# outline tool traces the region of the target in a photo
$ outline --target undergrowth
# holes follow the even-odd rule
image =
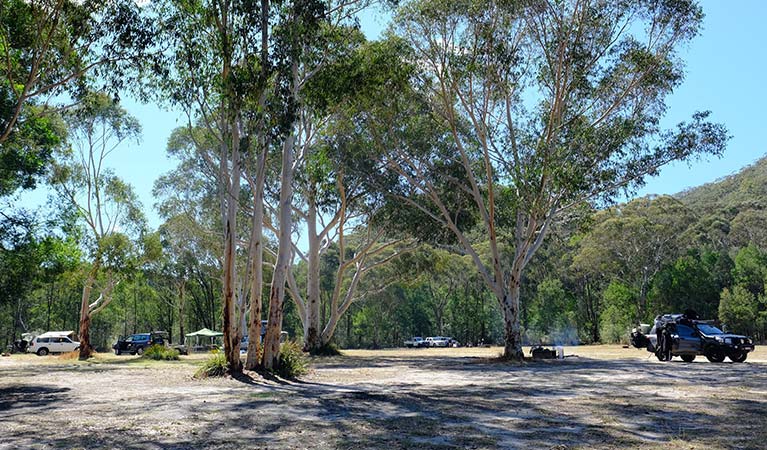
[[[152,345],[144,351],[142,357],[147,359],[171,361],[172,360],[179,360],[179,351],[175,349],[168,348],[162,345]]]
[[[216,352],[207,360],[203,364],[196,372],[194,376],[196,378],[220,377],[226,374],[229,366],[224,353],[222,352]]]
[[[298,342],[290,340],[283,343],[280,347],[279,363],[275,373],[283,378],[293,379],[306,374],[308,371],[308,360],[302,349],[302,347]]]

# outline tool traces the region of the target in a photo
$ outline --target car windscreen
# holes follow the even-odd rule
[[[703,334],[710,335],[719,334],[723,334],[723,331],[722,331],[716,327],[708,324],[698,324],[697,327]]]

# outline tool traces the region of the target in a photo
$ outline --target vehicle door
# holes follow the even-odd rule
[[[49,352],[51,351],[51,347],[50,338],[48,337],[39,337],[32,341],[36,344],[32,347],[32,351],[36,352],[42,348],[47,348]]]
[[[60,353],[65,351],[63,342],[65,338],[61,337],[51,337],[50,340],[49,347],[48,347],[50,352],[53,353]]]
[[[74,351],[74,350],[76,346],[72,340],[67,337],[63,337],[61,341],[62,350],[60,351],[65,352],[69,352]]]
[[[676,327],[676,332],[678,339],[678,348],[674,350],[680,353],[695,353],[701,351],[701,340],[697,331],[686,325],[678,324]]]

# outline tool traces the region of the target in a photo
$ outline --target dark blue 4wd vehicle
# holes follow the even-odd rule
[[[145,333],[135,334],[125,337],[120,337],[113,347],[115,354],[118,355],[126,353],[142,355],[145,349],[153,345],[165,345],[167,341],[167,337],[165,336],[165,332],[154,332],[152,333]]]
[[[745,361],[749,352],[754,350],[753,342],[745,336],[726,333],[718,328],[710,321],[697,320],[697,315],[691,314],[668,314],[657,316],[653,327],[646,336],[638,331],[632,332],[631,339],[632,344],[638,348],[645,348],[649,351],[654,353],[660,361],[670,361],[674,356],[678,356],[686,362],[692,362],[698,354],[705,356],[709,361],[717,363],[723,362],[726,356],[732,361],[739,363]]]

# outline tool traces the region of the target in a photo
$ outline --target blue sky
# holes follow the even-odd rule
[[[697,110],[711,110],[713,120],[726,124],[732,137],[723,158],[687,163],[677,163],[665,167],[658,176],[647,180],[647,185],[637,194],[672,194],[728,175],[755,161],[767,152],[763,134],[765,120],[763,110],[767,102],[767,92],[763,80],[767,67],[767,26],[763,23],[767,13],[767,2],[756,0],[711,0],[702,2],[706,16],[702,33],[682,54],[686,63],[686,81],[668,100],[669,110],[664,122],[668,126],[687,119]],[[113,154],[110,164],[121,177],[135,187],[153,228],[161,223],[153,207],[154,203],[151,193],[154,180],[175,166],[175,162],[166,157],[165,148],[167,139],[174,128],[185,124],[186,118],[180,112],[164,111],[153,105],[142,105],[125,97],[124,106],[142,122],[143,138],[139,144],[125,145]],[[374,38],[385,28],[387,17],[374,11],[365,14],[360,21],[368,37]],[[45,194],[41,187],[35,193],[27,193],[22,196],[22,203],[39,202]]]

